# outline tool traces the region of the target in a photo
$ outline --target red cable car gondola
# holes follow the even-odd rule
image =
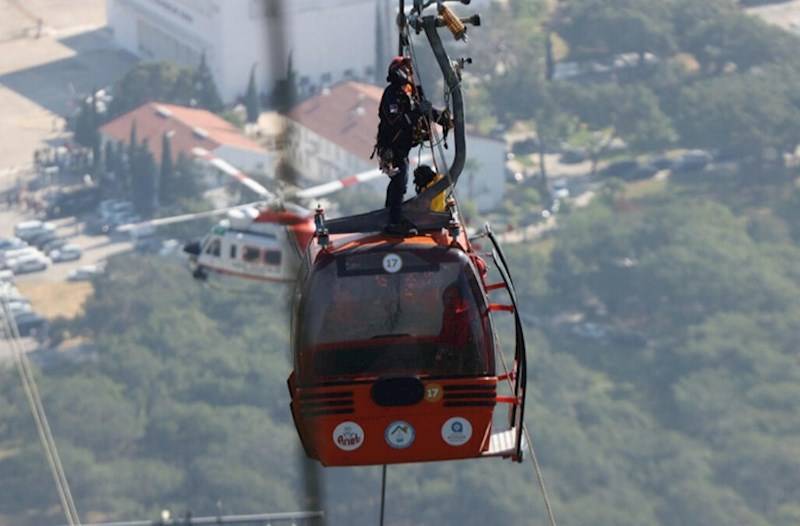
[[[398,239],[381,235],[333,236],[326,247],[311,247],[300,280],[294,315],[294,371],[289,381],[294,421],[307,454],[328,466],[384,464],[497,456],[521,460],[521,423],[525,382],[513,382],[508,396],[497,396],[509,380],[524,376],[524,343],[517,347],[514,372],[498,376],[496,342],[491,311],[515,311],[514,307],[492,304],[487,295],[494,289],[507,288],[506,283],[492,286],[486,283],[486,267],[462,233],[453,238],[444,230],[439,233]],[[510,428],[493,433],[494,417],[500,411],[499,405],[510,406]]]

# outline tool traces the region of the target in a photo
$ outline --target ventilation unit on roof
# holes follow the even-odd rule
[[[194,136],[200,139],[207,139],[209,135],[209,134],[205,129],[198,127],[194,127],[192,130]]]
[[[157,114],[162,117],[164,118],[168,118],[172,116],[172,112],[166,108],[162,106],[157,105],[155,108]]]

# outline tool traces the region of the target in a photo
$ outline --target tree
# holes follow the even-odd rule
[[[296,73],[293,66],[293,57],[290,52],[288,59],[286,78],[277,80],[273,94],[273,102],[278,111],[286,112],[294,106],[298,98],[298,94]]]
[[[783,164],[783,153],[792,152],[800,140],[800,98],[789,88],[797,75],[781,67],[773,67],[756,74],[736,74],[703,80],[687,86],[678,93],[674,105],[675,124],[684,145],[731,153],[744,158],[751,158],[758,167],[765,161],[771,149],[776,163]]]
[[[130,159],[131,188],[132,200],[137,210],[146,217],[151,215],[157,209],[158,203],[158,174],[155,161],[146,140],[133,149],[133,153]]]
[[[256,123],[261,113],[260,100],[256,85],[255,74],[256,65],[254,65],[251,70],[247,91],[245,97],[245,106],[247,114],[247,123]]]
[[[669,10],[666,2],[658,0],[577,0],[561,4],[556,20],[555,29],[570,45],[570,57],[576,60],[593,59],[603,59],[609,61],[620,54],[635,53],[639,55],[639,64],[644,65],[645,54],[650,53],[662,58],[671,55],[675,48]]]
[[[195,73],[192,69],[180,67],[174,64],[165,62],[156,63],[139,63],[114,85],[114,96],[108,111],[108,117],[112,118],[132,110],[147,102],[156,101],[171,103],[189,106],[195,96]]]
[[[635,85],[622,86],[615,83],[605,83],[571,90],[566,96],[570,106],[582,122],[588,126],[596,140],[589,150],[592,161],[592,173],[594,173],[600,158],[615,139],[623,139],[630,149],[636,152],[652,151],[663,148],[674,142],[676,137],[670,120],[661,109],[659,100],[652,91],[643,86]]]
[[[169,134],[165,133],[162,137],[162,156],[160,165],[159,182],[159,193],[162,203],[167,204],[173,203],[177,198],[178,193],[175,183],[175,173],[173,161],[172,146],[171,138]]]
[[[195,98],[197,105],[212,112],[220,112],[223,108],[223,104],[215,83],[212,73],[207,63],[205,53],[201,54],[201,60],[197,68],[194,73],[193,81]]]

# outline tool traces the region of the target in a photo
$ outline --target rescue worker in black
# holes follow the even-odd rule
[[[387,189],[386,202],[390,218],[385,232],[393,234],[415,234],[417,229],[402,215],[402,205],[408,182],[408,157],[411,149],[429,139],[429,124],[425,118],[430,115],[435,122],[445,127],[445,135],[450,126],[450,116],[447,110],[441,111],[434,109],[423,96],[421,87],[413,83],[411,61],[405,57],[395,57],[389,65],[387,80],[389,84],[385,89],[380,103],[379,114],[380,119],[375,150],[379,157],[380,168],[389,175],[390,181]]]

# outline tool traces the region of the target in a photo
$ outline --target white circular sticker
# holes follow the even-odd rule
[[[415,431],[412,425],[404,421],[394,421],[385,429],[385,439],[388,445],[396,449],[402,449],[407,448],[413,444],[415,437]]]
[[[398,254],[390,253],[385,256],[384,257],[382,262],[384,270],[388,273],[394,274],[398,272],[402,269],[403,263],[402,258]]]
[[[339,424],[333,431],[333,441],[339,449],[346,451],[352,451],[358,449],[363,443],[365,438],[363,429],[356,423],[351,421],[347,421]]]
[[[472,427],[470,423],[467,419],[460,417],[454,417],[447,420],[442,427],[441,434],[444,441],[451,446],[461,446],[467,443],[470,439],[472,435]]]

